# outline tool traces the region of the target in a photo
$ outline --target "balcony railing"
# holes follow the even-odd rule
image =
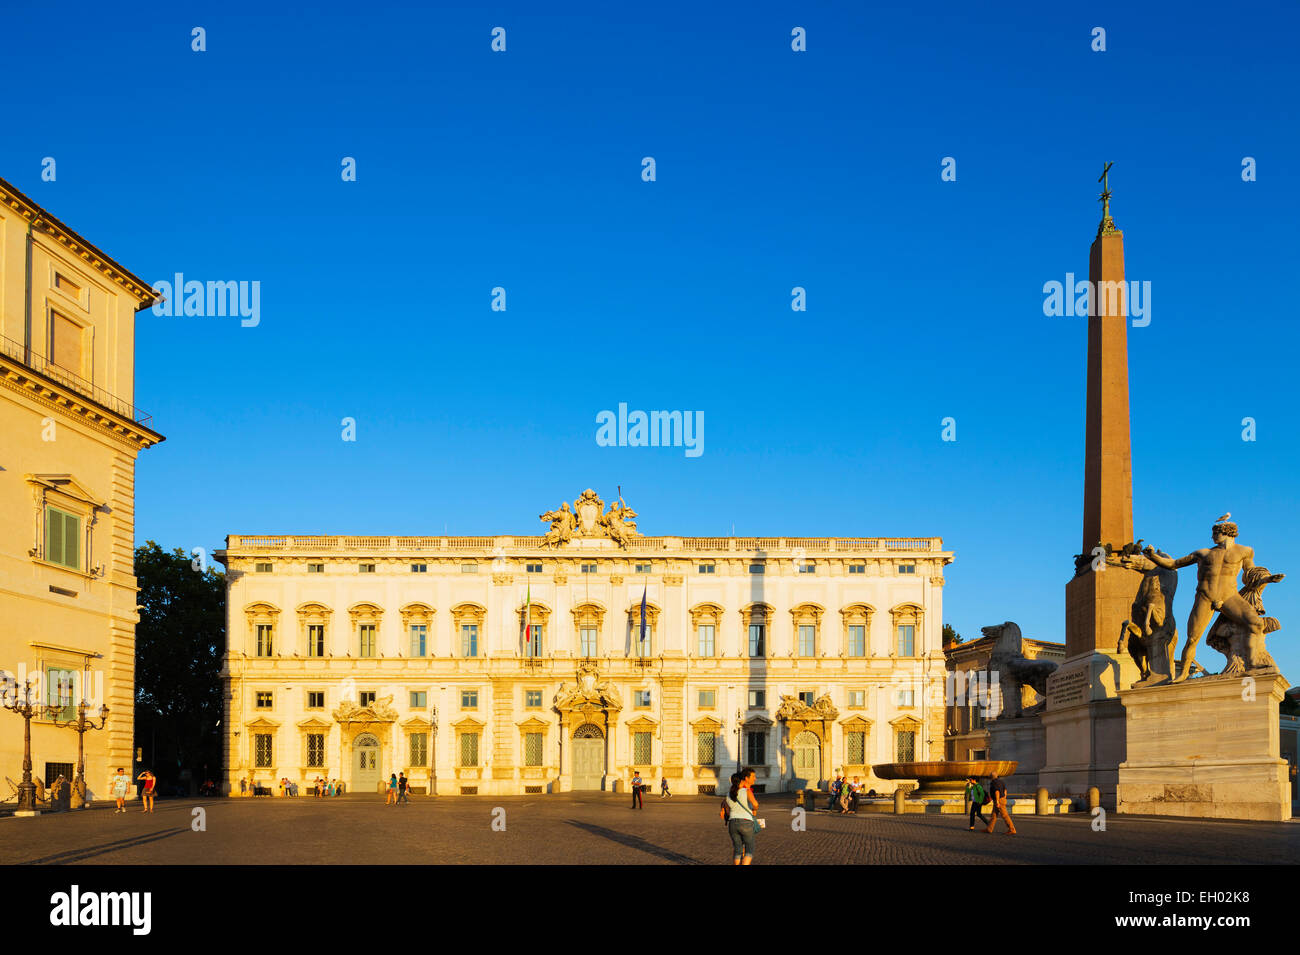
[[[91,400],[107,409],[148,428],[152,418],[123,399],[53,363],[33,349],[25,347],[22,343],[0,336],[0,350],[8,357]]]
[[[522,551],[541,551],[543,555],[556,554],[572,557],[564,548],[554,551],[541,547],[541,537],[510,535],[475,537],[333,536],[229,535],[229,548],[236,550],[325,552],[329,549],[373,553],[408,554],[423,551],[445,551],[459,554],[475,550],[488,556],[499,549],[504,554]],[[734,538],[642,537],[631,540],[625,554],[640,554],[657,551],[732,554],[760,552],[765,556],[782,557],[800,550],[806,555],[875,553],[884,556],[886,552],[942,552],[942,538]]]

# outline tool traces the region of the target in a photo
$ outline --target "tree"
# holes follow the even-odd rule
[[[148,754],[149,766],[162,782],[178,782],[181,770],[189,769],[196,778],[205,772],[215,779],[221,769],[221,739],[222,697],[219,677],[225,646],[225,576],[212,567],[197,571],[181,547],[169,553],[152,540],[135,550],[135,569],[139,590],[140,620],[136,628],[136,746]]]
[[[942,630],[942,645],[946,647],[950,645],[954,645],[962,643],[963,639],[959,633],[950,624],[944,623]]]

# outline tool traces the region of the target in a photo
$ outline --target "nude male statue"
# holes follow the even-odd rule
[[[1221,521],[1211,528],[1215,547],[1200,549],[1177,560],[1158,554],[1150,545],[1143,550],[1144,555],[1158,566],[1174,570],[1195,563],[1198,567],[1198,581],[1193,605],[1188,618],[1187,635],[1178,673],[1171,681],[1177,683],[1187,679],[1195,659],[1195,649],[1213,613],[1218,610],[1222,617],[1248,631],[1252,641],[1263,636],[1264,623],[1250,603],[1237,592],[1237,578],[1240,571],[1254,568],[1254,549],[1234,542],[1239,530],[1234,522]]]

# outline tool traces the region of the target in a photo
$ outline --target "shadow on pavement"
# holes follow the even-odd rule
[[[190,831],[189,827],[179,827],[177,828],[118,840],[96,846],[85,847],[44,857],[26,860],[15,864],[24,865],[51,864],[63,864],[80,861],[109,853],[137,847],[182,833]]]
[[[567,820],[567,824],[579,828],[606,839],[678,864],[707,864],[700,860],[656,845],[638,837],[589,823]]]

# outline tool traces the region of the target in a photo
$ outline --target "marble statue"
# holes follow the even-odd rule
[[[1121,654],[1126,648],[1139,668],[1139,680],[1133,685],[1139,687],[1166,682],[1171,678],[1178,636],[1173,610],[1173,602],[1178,582],[1177,571],[1157,565],[1150,561],[1143,561],[1143,576],[1130,612],[1130,618],[1123,622],[1116,651]],[[1167,554],[1160,552],[1161,556],[1168,558]]]
[[[1001,625],[982,628],[982,634],[995,640],[988,664],[989,674],[996,674],[1001,694],[1001,709],[997,719],[1011,719],[1033,714],[1046,707],[1047,677],[1058,668],[1055,661],[1027,658],[1023,652],[1023,636],[1017,624],[1008,620]],[[1029,708],[1023,707],[1023,691],[1027,686],[1038,694],[1038,702]]]
[[[1255,566],[1244,571],[1239,595],[1255,610],[1263,624],[1263,631],[1256,639],[1251,631],[1237,622],[1226,619],[1221,612],[1206,635],[1206,644],[1217,650],[1228,659],[1223,674],[1240,675],[1250,670],[1275,668],[1276,664],[1264,647],[1264,636],[1281,628],[1277,618],[1265,616],[1262,600],[1263,587],[1284,579],[1285,574],[1271,574],[1265,567]]]
[[[636,525],[631,519],[637,516],[636,512],[624,504],[621,499],[610,505],[609,509],[603,516],[600,521],[601,526],[606,530],[610,538],[621,545],[625,546],[631,538],[637,536]]]
[[[1227,520],[1228,514],[1213,525],[1211,532],[1215,545],[1173,560],[1148,547],[1142,553],[1158,567],[1175,570],[1193,563],[1197,565],[1197,589],[1188,619],[1186,640],[1177,674],[1172,677],[1172,682],[1181,682],[1187,679],[1195,662],[1195,649],[1212,615],[1217,611],[1224,626],[1216,636],[1216,641],[1234,642],[1246,651],[1238,670],[1263,668],[1272,664],[1264,650],[1265,624],[1260,612],[1259,592],[1268,581],[1250,573],[1255,568],[1253,548],[1236,543],[1238,526]],[[1247,581],[1255,580],[1254,601],[1246,597],[1249,585],[1239,593],[1236,588],[1237,575],[1243,571],[1247,574]],[[1269,659],[1269,664],[1259,664],[1261,659]],[[1273,579],[1281,579],[1281,575],[1267,575]],[[1245,662],[1247,658],[1254,662],[1248,666]],[[1230,657],[1229,668],[1235,666]]]
[[[561,509],[547,512],[538,516],[541,521],[550,522],[551,527],[543,539],[543,546],[556,546],[568,543],[572,536],[575,526],[574,514],[570,511],[568,502],[562,502]]]

